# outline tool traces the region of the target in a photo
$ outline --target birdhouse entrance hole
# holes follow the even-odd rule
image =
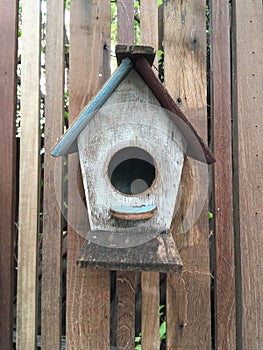
[[[137,195],[142,193],[148,190],[152,186],[154,181],[156,177],[156,172],[155,163],[153,157],[149,153],[142,149],[137,147],[127,147],[120,150],[114,154],[109,163],[108,168],[108,175],[112,185],[114,188],[123,194],[130,195]]]

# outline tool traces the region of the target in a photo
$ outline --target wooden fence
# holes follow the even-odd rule
[[[174,221],[173,233],[184,264],[182,274],[161,276],[155,272],[116,272],[81,269],[76,265],[76,256],[84,240],[68,225],[67,232],[66,339],[67,349],[106,350],[113,346],[120,350],[135,348],[136,324],[141,324],[141,344],[143,350],[160,350],[159,328],[160,298],[165,304],[165,316],[167,324],[166,342],[161,347],[171,350],[217,349],[263,350],[263,227],[262,80],[262,4],[261,0],[231,1],[210,1],[209,6],[210,23],[205,0],[165,0],[158,10],[157,0],[140,0],[140,43],[156,47],[163,45],[164,55],[164,84],[203,138],[209,141],[217,161],[211,170],[213,211],[214,216],[209,228],[207,203],[198,220],[185,237]],[[16,299],[16,349],[26,350],[36,349],[38,329],[37,315],[39,306],[41,310],[41,349],[56,350],[61,349],[62,325],[63,222],[60,208],[63,195],[62,163],[54,192],[55,161],[50,155],[50,149],[63,132],[64,122],[64,50],[64,0],[46,0],[47,16],[45,65],[46,77],[45,112],[45,143],[43,203],[39,203],[40,185],[40,94],[39,83],[40,79],[41,1],[25,0],[22,6],[21,99],[21,128],[19,169],[16,160],[15,134],[16,106],[17,32],[18,4],[16,0],[0,1],[0,161],[1,167],[0,198],[0,350],[13,349],[13,303]],[[110,75],[110,38],[111,32],[110,1],[72,0],[70,8],[70,124]],[[117,4],[118,14],[118,43],[134,43],[134,0],[119,0]],[[75,200],[72,167],[79,162],[75,153],[68,158],[68,222],[76,221],[80,212]],[[41,249],[42,267],[39,272],[39,206],[43,209],[43,237]],[[17,281],[14,271],[14,259],[18,228],[18,243]],[[41,274],[41,302],[38,303],[38,283]],[[19,186],[19,203],[15,200]],[[16,207],[20,213],[16,222]],[[209,45],[210,61],[206,54]]]

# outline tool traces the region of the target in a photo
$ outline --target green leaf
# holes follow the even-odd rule
[[[163,310],[161,309],[165,308],[165,305],[160,305],[159,310],[159,316],[163,316],[164,314],[164,312],[160,310]]]
[[[141,344],[137,344],[139,345],[136,345],[135,349],[137,350],[141,350],[142,349]]]
[[[141,341],[141,337],[140,336],[136,336],[138,337],[135,337],[135,342],[140,342]]]
[[[166,321],[165,321],[161,323],[159,331],[161,341],[162,339],[166,339]]]
[[[213,217],[213,213],[209,211],[208,212],[208,219],[212,219]]]
[[[134,3],[134,7],[138,9],[140,9],[140,2],[136,0]]]
[[[65,9],[69,10],[70,8],[70,0],[66,0],[65,3]]]

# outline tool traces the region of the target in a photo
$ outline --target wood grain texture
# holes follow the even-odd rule
[[[235,138],[238,137],[237,148],[236,171],[238,171],[238,180],[236,184],[239,197],[235,197],[235,204],[239,206],[239,212],[237,218],[236,232],[239,237],[240,249],[239,253],[241,276],[237,279],[238,289],[238,294],[242,293],[242,299],[238,298],[239,303],[237,311],[242,320],[238,324],[238,345],[244,349],[262,350],[263,338],[263,239],[262,233],[263,213],[262,209],[263,205],[263,167],[262,134],[263,127],[262,118],[263,111],[262,104],[262,67],[263,59],[262,24],[262,2],[249,0],[244,2],[235,2],[234,15],[233,21],[235,37],[234,46],[234,80],[236,91],[234,103],[236,109],[234,110]]]
[[[16,157],[15,136],[16,98],[16,77],[17,43],[17,1],[8,2],[0,0],[0,46],[3,53],[0,57],[0,121],[0,162],[1,166],[0,199],[0,296],[0,349],[12,350],[13,316],[13,298],[14,292],[13,288],[14,274],[14,240],[15,218],[15,169]]]
[[[141,56],[145,57],[148,62],[149,62],[151,66],[155,57],[155,50],[152,46],[142,45],[125,45],[121,44],[123,45],[116,45],[115,50],[118,65],[121,65],[120,64],[124,58],[128,58],[132,60],[133,62],[138,60]]]
[[[140,0],[140,25],[141,45],[147,45],[152,46],[157,52],[158,48],[158,0]],[[154,62],[154,70],[157,76],[158,74],[158,55],[156,54]]]
[[[212,3],[212,28],[211,35],[212,54],[211,58],[212,70],[212,104],[213,126],[213,149],[216,160],[214,167],[214,203],[215,213],[214,217],[215,223],[215,320],[215,335],[216,349],[220,350],[231,349],[236,349],[235,295],[235,276],[234,253],[233,203],[232,174],[232,151],[231,98],[231,68],[230,45],[230,8],[229,1],[223,1],[219,3],[215,2]]]
[[[117,271],[116,287],[117,303],[117,327],[116,329],[117,345],[118,350],[133,350],[135,346],[135,272]],[[134,0],[117,0],[118,44],[135,44],[134,21]]]
[[[148,272],[142,272],[141,275],[142,303],[141,315],[142,329],[142,349],[147,350],[159,350],[160,346],[159,333],[159,312],[160,300],[159,273],[155,272],[152,273]],[[140,5],[140,24],[141,44],[151,46],[156,50],[158,50],[158,5],[157,0],[141,0]],[[158,68],[158,55],[156,55],[153,65]],[[158,75],[158,70],[154,69],[156,75]]]
[[[100,239],[101,236],[104,240],[104,245],[96,244],[86,240],[78,256],[78,264],[82,267],[90,267],[98,269],[124,270],[141,271],[153,271],[177,273],[182,270],[182,264],[180,256],[176,247],[172,236],[170,232],[165,232],[152,239],[152,235],[150,235],[149,240],[143,244],[138,242],[137,246],[133,246],[126,248],[123,243],[116,248],[111,247],[112,238],[116,232],[99,231],[92,231],[96,238]],[[133,244],[141,239],[141,236],[145,235],[144,229],[132,237]],[[121,241],[122,233],[118,231],[118,235]],[[107,236],[109,237],[109,242],[105,241]],[[128,240],[127,237],[124,241]]]
[[[23,28],[21,62],[21,130],[20,153],[20,173],[19,196],[19,226],[18,249],[18,278],[17,301],[17,349],[22,350],[26,349],[30,350],[36,348],[36,330],[37,308],[37,278],[38,236],[39,198],[39,100],[40,96],[39,91],[40,65],[40,3],[33,0],[30,0],[23,4],[22,18]]]
[[[83,243],[83,239],[74,229],[73,223],[83,220],[83,214],[76,202],[77,193],[74,184],[77,172],[79,160],[77,155],[69,155],[69,167],[68,228],[67,299],[67,349],[94,350],[108,350],[110,346],[110,275],[108,271],[93,271],[86,269],[80,269],[76,264],[77,255]],[[74,0],[71,4],[70,45],[71,52],[70,59],[70,124],[74,120],[86,103],[95,95],[102,84],[109,76],[110,71],[109,62],[109,52],[103,49],[104,45],[110,46],[110,10],[108,1],[102,1],[98,3]]]
[[[23,23],[23,30],[21,62],[21,130],[20,153],[20,171],[19,194],[19,226],[18,249],[18,276],[17,299],[17,349],[35,349],[36,345],[36,326],[37,304],[37,285],[38,225],[39,207],[38,202],[39,186],[39,107],[40,37],[40,4],[34,1],[28,1],[23,7],[22,19]]]
[[[134,350],[135,346],[135,272],[117,271],[116,287],[117,295],[117,331],[116,329],[117,337],[117,350]]]
[[[60,349],[61,339],[62,287],[62,217],[61,208],[63,208],[62,201],[62,159],[59,160],[60,166],[55,169],[55,160],[50,154],[50,150],[56,139],[60,136],[63,131],[64,119],[64,0],[47,0],[47,7],[46,50],[46,86],[45,109],[45,154],[43,214],[42,272],[42,296],[41,321],[42,349]],[[55,185],[55,176],[57,180]]]
[[[72,227],[68,226],[67,265],[67,298],[66,331],[67,349],[77,349],[90,350],[94,349],[98,350],[102,349],[108,350],[110,345],[110,275],[108,271],[96,271],[88,269],[81,269],[76,264],[76,259],[84,240],[73,228],[75,225]],[[69,182],[69,204],[73,202],[74,206],[69,206],[68,222],[72,223],[83,220],[83,217],[86,213],[82,211],[78,211],[79,207],[73,201],[76,188]],[[71,154],[69,161],[71,169],[74,169],[74,164],[77,167],[79,163],[78,158]],[[71,178],[76,174],[69,173]]]
[[[167,349],[172,350],[179,349],[183,350],[210,349],[210,282],[208,237],[207,206],[205,205],[202,213],[192,228],[186,233],[180,232],[180,225],[173,226],[175,240],[179,248],[184,266],[181,274],[177,276],[167,275]],[[165,63],[165,85],[179,106],[185,113],[204,140],[206,139],[206,37],[205,25],[206,21],[205,10],[205,1],[175,1],[169,0],[164,3],[164,41]],[[191,181],[183,173],[183,181]]]
[[[134,44],[135,42],[134,21],[134,0],[117,0],[117,16],[118,26],[117,30],[118,34],[118,44]]]
[[[143,272],[141,276],[142,302],[141,318],[142,320],[142,349],[147,350],[160,350],[160,341],[159,332],[160,318],[159,314],[160,306],[159,273],[157,272]]]

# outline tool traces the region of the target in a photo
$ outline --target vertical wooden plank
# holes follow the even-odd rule
[[[110,346],[110,271],[94,271],[87,269],[80,269],[76,264],[76,258],[84,239],[70,225],[68,229],[67,298],[67,349],[108,350]],[[110,2],[105,0],[98,2],[82,0],[73,0],[71,4],[70,43],[70,124],[88,101],[94,96],[101,85],[108,77],[110,72],[108,51],[104,50],[104,45],[110,46]],[[68,210],[68,223],[83,221],[82,213],[76,200],[78,195],[75,191],[74,184],[76,173],[74,169],[78,169],[78,154],[69,156],[69,187]]]
[[[117,341],[117,348],[123,350],[133,350],[135,347],[135,272],[131,271],[117,271],[116,287],[117,299],[117,325],[116,329]],[[117,0],[118,44],[127,44],[131,45],[135,43],[134,20],[134,0]]]
[[[45,67],[46,71],[45,124],[45,153],[43,215],[42,271],[42,305],[41,314],[42,320],[41,324],[42,344],[42,349],[60,349],[61,343],[61,322],[62,302],[61,298],[62,292],[62,216],[61,212],[62,204],[62,159],[59,159],[60,165],[55,173],[55,159],[50,155],[50,151],[56,140],[63,133],[64,117],[64,7],[64,0],[47,0],[46,53]],[[55,176],[59,179],[56,183],[55,189]]]
[[[142,272],[141,275],[142,303],[141,317],[142,323],[142,349],[147,350],[159,350],[160,347],[159,330],[160,321],[159,316],[160,299],[159,278],[159,273]],[[158,4],[157,0],[141,0],[140,5],[140,24],[141,44],[151,46],[158,50]],[[158,68],[158,58],[157,54],[153,65]],[[159,74],[156,69],[156,74]]]
[[[183,271],[180,275],[167,275],[167,349],[172,350],[178,349],[183,350],[210,349],[210,286],[209,251],[209,235],[207,215],[207,206],[205,205],[202,213],[197,221],[187,234],[188,238],[187,244],[183,243],[186,234],[180,233],[180,225],[175,225],[172,230],[184,264]],[[165,67],[165,84],[172,96],[188,117],[201,136],[205,139],[207,130],[206,123],[206,27],[205,1],[175,0],[165,0],[164,5],[164,45]],[[189,181],[184,168],[183,183]]]
[[[140,23],[141,45],[148,45],[153,47],[157,52],[158,48],[158,0],[141,0],[140,5]],[[158,56],[157,53],[154,62],[154,66],[158,68]],[[156,70],[156,75],[158,74],[158,70]]]
[[[127,44],[131,45],[135,43],[134,22],[134,0],[117,0],[118,26],[118,44]]]
[[[37,308],[37,275],[38,235],[39,197],[39,93],[40,67],[40,1],[30,0],[23,3],[22,16],[22,41],[21,64],[21,130],[20,153],[20,174],[19,197],[19,223],[18,252],[18,277],[17,300],[17,349],[21,350],[28,349],[36,349],[36,330]]]
[[[135,346],[135,282],[135,273],[133,272],[118,271],[117,276],[116,284],[117,298],[117,350],[134,350]]]
[[[17,1],[12,1],[8,2],[0,0],[0,46],[3,53],[0,57],[0,121],[0,164],[2,164],[1,170],[0,193],[0,274],[0,342],[0,349],[12,349],[13,319],[13,300],[14,260],[15,196],[15,162],[16,158],[15,137],[16,97],[16,72],[17,50]]]
[[[214,232],[215,238],[215,341],[217,350],[236,349],[235,299],[235,281],[234,248],[233,209],[232,166],[232,152],[231,97],[231,77],[230,36],[230,5],[228,0],[212,3],[211,34],[211,42],[212,54],[211,58],[212,86],[212,104],[213,126],[213,149],[216,160],[214,167],[214,188],[215,228]]]
[[[159,334],[160,318],[159,313],[160,303],[159,280],[159,273],[155,272],[143,272],[141,277],[142,299],[142,308],[141,312],[142,322],[142,349],[147,350],[160,350],[160,338]]]
[[[141,28],[140,26],[141,33],[140,31],[141,37],[141,44],[143,45],[147,45],[151,46],[155,48],[155,50],[158,50],[158,1],[156,0],[141,0],[140,5],[140,22]]]
[[[234,143],[237,139],[237,160],[235,169],[239,176],[235,178],[238,194],[235,199],[235,204],[239,206],[239,213],[237,213],[235,227],[239,242],[238,251],[240,274],[237,279],[238,285],[238,293],[242,296],[237,311],[241,321],[238,325],[238,346],[243,349],[250,349],[257,350],[262,349],[263,339],[263,260],[263,238],[262,234],[263,212],[263,173],[262,130],[263,125],[262,120],[263,111],[262,102],[262,66],[263,62],[262,21],[262,2],[249,0],[244,2],[235,1],[234,24],[235,35],[233,56],[235,65],[234,70],[234,87],[236,91],[234,103],[236,108],[234,112],[235,132]]]

